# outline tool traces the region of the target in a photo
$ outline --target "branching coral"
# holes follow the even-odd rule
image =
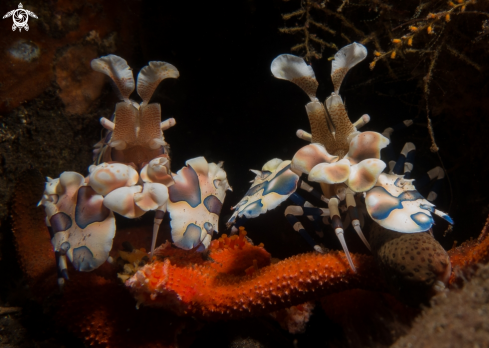
[[[307,0],[301,3],[301,9],[282,15],[284,21],[297,20],[294,26],[284,27],[279,30],[287,34],[300,34],[302,42],[292,47],[292,51],[301,52],[306,60],[320,59],[322,51],[327,47],[338,50],[343,44],[355,41],[365,44],[372,42],[377,49],[370,67],[374,68],[377,61],[387,59],[394,59],[400,55],[404,58],[407,53],[415,53],[420,55],[433,54],[440,50],[445,48],[453,55],[480,71],[481,66],[453,47],[454,36],[462,35],[458,31],[461,24],[458,17],[468,17],[480,20],[482,27],[479,38],[487,34],[487,7],[479,4],[474,0],[460,0],[445,2],[430,1],[420,4],[416,2],[406,2],[402,4],[392,4],[388,1],[368,0],[363,0],[357,3],[346,1],[328,3],[323,1]],[[324,32],[333,35],[333,42],[327,43],[324,38]],[[390,42],[390,49],[381,50],[381,44],[385,46],[385,42]],[[371,14],[370,18],[365,18],[365,14]],[[330,27],[339,29],[334,31]]]
[[[298,20],[294,26],[284,27],[279,29],[282,33],[300,35],[302,42],[292,47],[291,50],[300,54],[308,61],[315,59],[321,59],[323,51],[326,47],[337,50],[340,48],[334,43],[325,41],[322,37],[327,33],[333,36],[337,35],[337,31],[332,29],[326,23],[330,21],[323,21],[330,16],[338,21],[351,32],[355,35],[356,39],[352,40],[344,31],[340,33],[341,37],[349,43],[356,41],[362,43],[366,43],[358,38],[366,38],[365,34],[339,12],[331,10],[326,6],[326,2],[322,2],[313,0],[304,0],[301,5],[301,9],[282,15],[282,17],[285,21]],[[345,1],[340,8],[346,3]]]
[[[295,19],[295,26],[288,26],[279,30],[284,33],[299,36],[300,43],[290,49],[300,54],[307,60],[320,59],[324,49],[330,48],[330,54],[346,43],[356,41],[376,49],[370,65],[371,70],[380,62],[384,63],[385,69],[378,71],[373,79],[365,79],[365,84],[375,83],[386,71],[392,80],[413,78],[419,81],[417,94],[421,96],[418,108],[426,113],[432,152],[436,152],[440,149],[435,140],[430,115],[434,113],[433,100],[439,105],[443,97],[447,98],[457,88],[453,84],[454,78],[441,88],[440,84],[443,78],[438,74],[442,70],[450,71],[462,64],[461,75],[467,76],[462,70],[474,75],[485,71],[488,52],[484,45],[488,29],[489,7],[487,2],[477,2],[473,0],[457,0],[452,2],[428,1],[421,3],[417,1],[406,1],[402,3],[390,1],[364,0],[354,3],[347,1],[337,1],[329,2],[314,0],[301,1],[301,9],[282,15],[283,19],[288,23]],[[434,92],[432,86],[434,78],[438,80]],[[440,113],[440,106],[435,113]]]

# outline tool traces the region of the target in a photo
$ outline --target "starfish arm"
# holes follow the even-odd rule
[[[215,259],[219,256],[219,251],[213,250],[211,245],[210,259],[217,261],[196,267],[181,266],[167,258],[145,266],[126,282],[138,301],[144,305],[167,308],[181,315],[191,315],[197,317],[218,319],[256,316],[327,295],[331,293],[355,288],[380,289],[385,285],[378,276],[372,257],[352,254],[352,259],[358,267],[356,274],[352,271],[343,251],[325,254],[311,253],[298,255],[255,271],[250,275],[237,275],[225,274],[213,269],[211,265],[222,264]],[[249,262],[263,248],[259,246],[246,246],[241,251],[249,256],[240,255]],[[230,253],[236,253],[239,248],[233,247],[234,252],[227,249]],[[226,262],[232,261],[231,254]],[[240,264],[246,262],[241,259]]]

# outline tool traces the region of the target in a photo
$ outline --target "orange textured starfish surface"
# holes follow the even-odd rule
[[[199,262],[190,265],[173,256],[175,252],[171,247],[168,258],[165,252],[167,248],[158,251],[158,260],[143,267],[131,278],[125,282],[140,303],[147,306],[156,306],[169,309],[180,315],[192,314],[192,316],[218,319],[254,316],[268,313],[332,293],[354,288],[383,289],[383,284],[371,256],[354,255],[353,259],[359,266],[356,274],[352,271],[343,252],[332,252],[327,254],[309,253],[295,256],[268,266],[258,269],[266,261],[268,253],[260,246],[253,246],[245,239],[243,233],[239,236],[224,237],[212,243],[207,261]],[[255,267],[256,271],[250,272],[250,267]],[[189,251],[178,251],[188,255]]]

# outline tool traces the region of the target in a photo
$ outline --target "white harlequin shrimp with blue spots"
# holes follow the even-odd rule
[[[253,171],[258,174],[246,196],[236,205],[235,212],[227,224],[237,227],[242,225],[247,218],[253,218],[277,206],[289,198],[293,204],[285,210],[286,217],[295,231],[299,232],[314,249],[321,252],[322,248],[305,230],[298,217],[306,216],[313,221],[317,235],[321,236],[324,223],[332,226],[344,250],[352,269],[355,270],[344,237],[344,230],[340,212],[340,203],[345,202],[351,224],[365,245],[370,249],[370,245],[363,234],[356,205],[359,198],[366,192],[367,211],[375,221],[384,227],[396,231],[410,233],[425,231],[431,228],[433,221],[431,213],[437,214],[452,224],[449,216],[435,209],[431,203],[423,198],[409,182],[401,176],[395,176],[394,181],[392,174],[382,174],[387,165],[380,158],[380,151],[390,143],[389,137],[372,131],[361,132],[357,131],[371,119],[368,115],[363,115],[355,123],[351,123],[342,99],[339,93],[342,82],[348,71],[367,56],[367,49],[362,44],[354,43],[340,49],[335,55],[332,63],[331,76],[335,90],[322,104],[316,96],[318,85],[313,69],[302,58],[286,54],[278,56],[271,64],[271,71],[276,78],[290,81],[300,87],[309,97],[311,101],[305,106],[311,127],[311,133],[301,130],[297,130],[297,137],[311,143],[298,150],[291,161],[280,161],[284,165],[271,171],[264,169],[272,163],[278,163],[276,159],[267,163],[261,172]],[[273,195],[267,190],[269,177],[274,180],[284,174],[284,166],[291,174],[289,180],[279,184],[274,191],[282,193]],[[300,188],[312,194],[318,199],[328,204],[328,208],[315,207],[299,195],[296,188]],[[309,181],[319,182],[322,193],[317,192],[300,177],[305,174]]]

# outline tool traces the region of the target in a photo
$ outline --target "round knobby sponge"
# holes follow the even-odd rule
[[[428,233],[401,233],[388,230],[383,228],[376,223],[372,228],[370,235],[370,243],[377,262],[387,282],[395,293],[408,303],[415,304],[426,301],[439,290],[443,289],[447,283],[451,272],[451,266],[448,254],[438,242]]]

